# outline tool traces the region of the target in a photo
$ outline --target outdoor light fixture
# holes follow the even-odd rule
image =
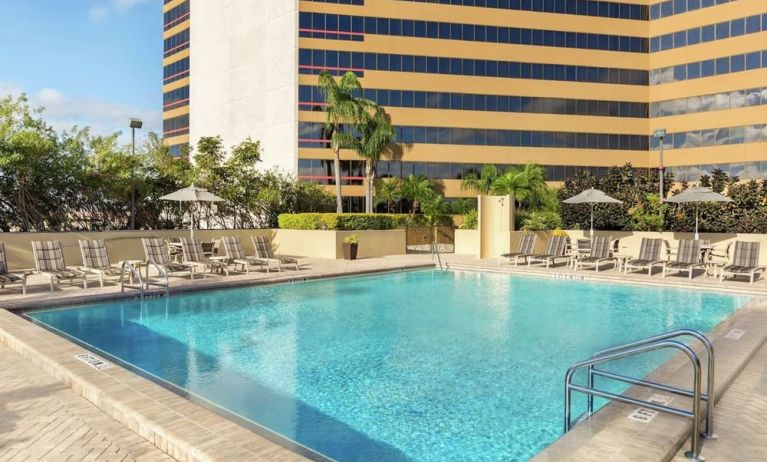
[[[134,118],[130,118],[129,125],[131,129],[132,139],[131,149],[132,155],[136,156],[135,155],[135,130],[143,128],[143,123],[140,119]],[[135,206],[135,183],[132,182],[131,193],[131,206],[130,227],[131,231],[135,229],[135,217],[136,213]]]
[[[659,128],[654,131],[653,136],[660,140],[660,144],[659,171],[659,197],[661,202],[665,199],[664,188],[664,173],[665,169],[663,164],[664,164],[663,154],[664,144],[664,139],[666,135],[666,128]]]
[[[130,125],[129,125],[131,129],[141,129],[143,125],[143,123],[140,119],[132,118],[130,120]]]

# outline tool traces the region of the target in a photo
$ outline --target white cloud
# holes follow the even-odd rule
[[[162,127],[162,111],[131,106],[93,98],[88,99],[72,98],[53,88],[44,88],[37,91],[27,93],[31,105],[44,107],[43,118],[58,131],[70,129],[75,126],[82,127],[90,127],[92,133],[99,135],[108,135],[118,131],[124,132],[120,140],[127,143],[130,139],[129,119],[133,117],[140,118],[145,123],[141,132],[146,133],[150,131],[161,133]],[[23,89],[17,85],[6,82],[0,82],[0,97],[7,95],[20,95]]]
[[[94,22],[102,22],[114,13],[124,13],[139,5],[152,2],[159,2],[159,0],[98,0],[90,6],[87,11],[89,19]]]

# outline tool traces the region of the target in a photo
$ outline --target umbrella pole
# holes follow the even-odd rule
[[[590,203],[591,209],[591,220],[590,237],[590,241],[593,242],[594,232],[594,203]]]
[[[699,225],[699,206],[696,202],[696,206],[695,225],[695,240],[699,240],[698,223]]]

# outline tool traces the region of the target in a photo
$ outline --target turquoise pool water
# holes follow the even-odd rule
[[[563,378],[569,363],[588,357],[596,350],[682,326],[707,331],[747,301],[744,297],[716,293],[484,273],[416,271],[290,284],[173,295],[168,299],[114,302],[27,313],[30,317],[334,459],[342,461],[525,461],[561,435]],[[618,370],[649,372],[665,358],[655,355],[616,365]]]

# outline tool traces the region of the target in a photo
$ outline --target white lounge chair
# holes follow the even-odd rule
[[[725,266],[722,270],[720,279],[722,282],[727,275],[735,277],[739,275],[748,276],[750,280],[750,284],[753,284],[756,274],[765,271],[765,267],[759,266],[760,242],[735,241],[732,264]]]
[[[169,244],[164,239],[158,238],[142,238],[142,244],[144,248],[147,263],[151,262],[160,267],[169,275],[176,275],[179,273],[189,273],[190,279],[194,280],[194,268],[186,264],[174,262],[171,260]],[[147,265],[146,271],[148,276],[149,266]]]
[[[255,256],[250,256],[246,255],[241,239],[235,236],[224,236],[221,240],[225,250],[226,256],[234,266],[235,271],[237,271],[237,266],[240,265],[247,275],[251,266],[265,267],[267,272],[269,272],[268,262]]]
[[[540,263],[545,264],[546,268],[556,264],[557,260],[563,259],[567,262],[570,256],[566,255],[567,247],[567,242],[568,238],[565,236],[553,236],[548,241],[546,250],[543,254],[531,255],[528,259],[528,268],[534,263]]]
[[[256,254],[258,258],[267,261],[267,263],[276,263],[278,271],[281,271],[282,264],[295,265],[295,269],[299,271],[299,260],[293,257],[275,255],[272,249],[270,240],[263,236],[251,236],[253,244],[256,250]]]
[[[526,233],[521,236],[518,246],[517,251],[512,253],[504,253],[499,257],[498,264],[500,265],[503,259],[507,259],[510,263],[513,261],[514,265],[518,267],[519,259],[523,258],[526,263],[528,257],[532,255],[537,237],[535,234],[530,233]]]
[[[213,260],[205,256],[205,253],[201,243],[193,238],[180,237],[183,257],[182,263],[189,266],[201,269],[204,278],[208,271],[223,271],[228,277],[229,271],[228,266],[225,262],[217,260]]]
[[[105,278],[115,277],[119,278],[123,273],[122,269],[111,264],[104,240],[79,240],[79,244],[81,252],[83,264],[81,268],[84,272],[97,275],[99,279],[100,287],[104,288],[104,282]]]
[[[595,268],[595,272],[598,272],[602,263],[611,261],[615,263],[615,258],[611,254],[611,237],[601,236],[599,237],[594,237],[592,244],[591,242],[590,253],[586,256],[580,257],[575,262],[575,268],[576,272],[579,268],[591,267]]]
[[[643,238],[641,242],[639,256],[637,259],[628,260],[624,267],[624,274],[628,274],[630,271],[643,270],[647,270],[650,277],[652,275],[652,271],[655,266],[662,266],[664,262],[660,258],[660,252],[663,245],[663,239],[657,238]]]
[[[701,246],[702,242],[699,240],[681,239],[679,242],[675,261],[663,262],[663,277],[666,277],[669,270],[674,270],[678,273],[688,273],[688,278],[692,280],[694,268],[702,268],[705,266],[701,261]]]
[[[13,273],[9,271],[6,252],[4,244],[0,242],[0,288],[5,288],[6,285],[21,284],[22,290],[22,294],[26,296],[26,284],[28,273],[24,272],[20,275]]]
[[[64,258],[61,241],[56,240],[54,241],[31,241],[35,263],[36,273],[48,278],[50,286],[50,291],[54,292],[54,282],[59,282],[62,280],[67,280],[73,283],[80,278],[83,282],[83,287],[87,289],[87,278],[86,273],[78,269],[67,267]]]

